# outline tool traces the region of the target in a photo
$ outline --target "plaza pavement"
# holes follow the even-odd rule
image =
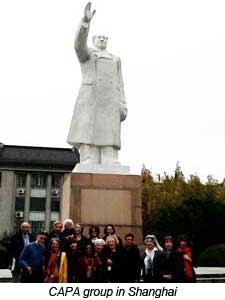
[[[209,267],[197,267],[199,268],[195,268],[195,270],[197,278],[197,282],[225,282],[225,267]],[[0,282],[10,282],[12,277],[11,275],[11,271],[7,269],[0,269]]]

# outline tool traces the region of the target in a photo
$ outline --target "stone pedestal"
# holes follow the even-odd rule
[[[128,175],[130,174],[130,170],[129,166],[119,165],[121,164],[115,165],[94,164],[82,164],[80,163],[76,165],[74,172],[79,173],[86,173],[105,174],[113,174]]]
[[[70,218],[84,226],[84,234],[88,235],[88,229],[91,224],[99,225],[101,232],[100,236],[103,236],[103,230],[105,225],[110,223],[115,226],[117,234],[123,239],[126,233],[131,232],[134,234],[137,243],[142,243],[142,212],[141,201],[140,176],[132,175],[86,174],[73,173],[65,175],[61,213],[61,219]]]

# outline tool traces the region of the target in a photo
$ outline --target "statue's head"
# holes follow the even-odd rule
[[[105,50],[107,46],[108,38],[108,37],[101,35],[94,35],[93,38],[93,43],[94,47],[100,50]]]

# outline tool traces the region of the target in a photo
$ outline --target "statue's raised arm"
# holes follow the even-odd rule
[[[81,63],[86,61],[88,58],[88,48],[87,43],[89,28],[90,22],[94,15],[96,11],[97,10],[91,11],[91,3],[89,2],[85,7],[84,11],[84,15],[82,19],[81,23],[78,28],[75,39],[75,50],[77,54],[78,58]]]

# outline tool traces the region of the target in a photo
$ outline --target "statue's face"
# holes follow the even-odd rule
[[[108,37],[101,35],[97,36],[94,36],[93,39],[93,44],[95,48],[96,46],[96,48],[101,50],[105,50],[107,46]]]

